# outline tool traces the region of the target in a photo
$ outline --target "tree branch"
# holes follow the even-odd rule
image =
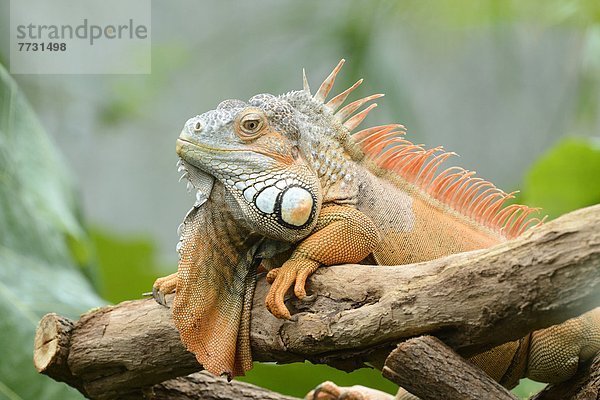
[[[391,352],[382,371],[384,376],[423,400],[434,400],[438,399],[455,400],[475,400],[484,399],[507,400],[516,400],[515,396],[487,375],[479,368],[471,364],[452,350],[438,339],[431,336],[413,338],[399,344],[397,348]]]
[[[568,214],[514,240],[489,249],[460,254],[428,262],[398,267],[345,265],[320,269],[310,280],[309,290],[315,295],[312,302],[290,301],[288,306],[297,313],[293,321],[276,320],[263,306],[268,286],[263,278],[258,283],[252,314],[251,340],[254,358],[259,361],[289,362],[307,360],[347,369],[359,367],[366,361],[377,362],[400,341],[422,334],[433,334],[465,357],[507,341],[514,340],[533,330],[556,324],[600,305],[600,206],[594,206]],[[137,300],[91,311],[80,319],[72,330],[55,333],[68,336],[68,340],[53,339],[44,329],[49,323],[42,323],[37,333],[42,339],[34,354],[36,365],[41,372],[79,388],[92,398],[107,398],[152,385],[177,376],[186,375],[200,369],[194,357],[183,348],[171,319],[170,311],[151,300]],[[48,344],[54,341],[67,344],[68,349],[55,354]],[[61,326],[55,321],[48,326]],[[38,360],[53,360],[49,364]]]
[[[235,381],[229,382],[224,378],[215,376],[207,372],[203,371],[179,378],[172,379],[144,390],[144,399],[151,400],[167,399],[172,400],[218,400],[229,399],[252,400],[300,400],[293,397],[287,396],[265,389],[247,383]],[[135,396],[132,399],[138,400],[141,397]],[[119,399],[127,400],[120,396]]]

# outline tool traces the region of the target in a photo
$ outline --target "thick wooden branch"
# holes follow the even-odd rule
[[[124,390],[119,386],[113,391],[109,385],[88,385],[76,379],[71,373],[68,365],[68,353],[73,349],[70,345],[71,335],[74,323],[64,317],[52,313],[47,315],[40,321],[34,342],[34,363],[37,369],[59,381],[63,381],[78,389],[85,395],[92,398],[117,398],[121,400],[136,400],[142,398],[150,400],[159,399],[181,400],[204,399],[209,400],[238,399],[292,400],[296,399],[249,384],[235,381],[229,382],[223,377],[217,377],[204,371],[177,378],[172,379],[153,385],[139,385],[134,388],[128,388]],[[113,370],[109,369],[105,372],[108,382],[112,383]],[[122,379],[127,379],[132,376],[121,370],[117,375]],[[127,355],[133,358],[143,358],[146,351],[138,354],[132,353]],[[115,335],[109,333],[109,337],[115,339]],[[164,350],[168,351],[170,346],[166,345]],[[98,392],[103,388],[108,390],[104,392]],[[122,354],[118,357],[128,356]],[[167,334],[167,342],[170,340]],[[189,368],[194,370],[199,368]]]
[[[310,280],[309,289],[314,295],[311,302],[290,301],[289,305],[296,314],[294,321],[276,320],[263,305],[268,286],[262,278],[258,284],[252,314],[251,342],[255,360],[286,362],[307,360],[352,369],[391,351],[397,342],[422,334],[435,335],[462,355],[471,355],[507,341],[517,339],[530,331],[558,323],[600,305],[600,205],[571,213],[495,248],[457,255],[424,263],[397,267],[345,265],[320,269]],[[170,311],[151,300],[137,300],[91,311],[76,322],[74,329],[54,334],[69,336],[63,340],[43,331],[48,326],[62,326],[60,322],[42,323],[37,334],[43,337],[42,343],[66,343],[68,349],[55,354],[50,346],[36,346],[34,357],[40,371],[79,388],[93,398],[106,398],[159,383],[167,379],[188,374],[200,369],[193,356],[185,351],[171,320]]]
[[[479,368],[471,364],[435,337],[429,336],[422,336],[413,338],[399,344],[395,350],[391,352],[382,371],[384,376],[423,400],[435,400],[439,399],[454,400],[477,400],[481,399],[512,400],[517,398],[487,375]]]
[[[265,389],[247,383],[234,381],[228,383],[225,378],[217,377],[207,372],[203,371],[179,378],[172,379],[156,385],[144,390],[143,394],[143,398],[149,400],[162,400],[166,399],[173,400],[218,400],[229,399],[252,400],[300,400],[293,397],[287,396]],[[141,398],[136,395],[131,397],[132,400]],[[119,399],[127,400],[120,396]]]

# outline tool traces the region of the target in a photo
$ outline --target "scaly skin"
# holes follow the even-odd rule
[[[326,98],[342,65],[343,59],[312,97],[305,79],[305,89],[278,96],[264,94],[255,96],[247,102],[227,100],[213,110],[188,120],[177,142],[177,152],[183,161],[180,167],[188,178],[190,188],[197,189],[197,202],[184,221],[180,244],[180,261],[177,275],[157,280],[154,289],[159,296],[176,288],[173,316],[184,343],[209,372],[230,376],[242,374],[252,366],[248,337],[249,317],[256,264],[263,258],[265,266],[285,252],[291,256],[266,275],[272,285],[266,299],[266,307],[278,318],[291,318],[283,297],[293,285],[296,297],[305,297],[305,281],[319,266],[374,261],[378,264],[398,265],[428,260],[459,252],[489,247],[516,236],[526,229],[542,222],[528,217],[535,209],[517,205],[503,207],[503,203],[512,197],[465,170],[454,167],[438,172],[439,165],[451,155],[438,148],[426,150],[403,139],[400,124],[369,128],[350,135],[375,105],[354,114],[364,104],[383,95],[375,95],[355,101],[335,112],[361,81],[325,104]],[[567,379],[578,363],[600,350],[600,308],[583,316],[473,357],[472,361],[505,386],[511,387],[524,375],[551,382]]]

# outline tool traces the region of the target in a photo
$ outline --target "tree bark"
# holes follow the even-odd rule
[[[287,396],[265,389],[247,383],[234,381],[229,382],[224,378],[215,376],[207,372],[198,372],[185,377],[177,378],[155,385],[148,389],[144,390],[144,399],[151,400],[159,400],[163,399],[176,400],[218,400],[229,399],[252,400],[300,400],[293,397]],[[140,398],[133,396],[131,400]]]
[[[71,349],[70,341],[74,323],[65,317],[52,313],[44,316],[39,324],[34,341],[34,364],[39,371],[59,381],[63,381],[76,388],[88,397],[99,399],[113,399],[128,400],[141,399],[156,400],[160,399],[183,400],[204,399],[208,400],[237,399],[250,400],[254,399],[275,400],[298,400],[293,397],[287,396],[246,383],[235,381],[229,382],[223,377],[217,377],[207,372],[202,371],[185,376],[168,380],[151,386],[145,385],[124,390],[119,386],[114,390],[104,385],[84,385],[82,380],[78,380],[71,374],[68,364],[68,354]],[[112,382],[112,370],[108,369],[105,376]],[[120,379],[126,379],[130,376],[119,370]],[[141,353],[133,352],[122,356],[138,357]],[[195,361],[192,354],[185,352],[184,354]],[[159,327],[160,332],[168,335],[168,331],[162,331]],[[141,352],[140,347],[134,350]],[[111,338],[116,337],[108,333]],[[108,391],[98,392],[104,389]]]
[[[435,400],[439,399],[454,400],[477,400],[481,399],[500,400],[516,400],[515,396],[487,375],[479,368],[471,364],[438,339],[431,336],[420,336],[401,343],[388,357],[382,372],[384,376],[423,400]]]
[[[377,362],[400,341],[422,334],[433,334],[465,357],[522,336],[531,331],[561,322],[600,305],[600,205],[571,213],[494,248],[459,254],[428,262],[397,267],[344,265],[320,269],[310,280],[309,291],[314,294],[312,301],[288,301],[291,311],[297,313],[292,321],[277,320],[265,309],[264,302],[268,287],[264,279],[259,279],[252,312],[251,340],[254,359],[258,361],[290,362],[308,360],[347,369],[359,368],[366,361]],[[36,365],[41,372],[79,388],[92,398],[107,398],[159,383],[167,379],[188,374],[201,369],[195,358],[184,349],[171,319],[170,311],[151,300],[137,300],[94,310],[83,316],[71,331],[57,332],[68,337],[66,350],[53,355],[35,350]],[[48,323],[42,323],[37,333],[50,343],[52,334],[44,331]],[[41,356],[54,361],[46,365],[37,361]]]

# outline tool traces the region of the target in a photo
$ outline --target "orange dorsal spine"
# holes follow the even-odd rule
[[[428,201],[438,204],[443,208],[450,210],[468,222],[485,229],[490,230],[507,239],[515,238],[529,228],[542,224],[546,218],[531,218],[531,214],[540,209],[517,204],[507,205],[516,192],[506,193],[490,182],[474,176],[475,172],[454,166],[440,171],[441,165],[455,153],[443,151],[442,147],[428,149],[404,139],[404,126],[397,124],[390,124],[364,129],[351,135],[349,139],[353,147],[360,150],[360,156],[369,164],[376,169],[393,173],[395,177],[410,185]],[[377,104],[371,104],[361,111],[357,111],[370,101],[383,96],[382,94],[371,95],[355,101],[336,112],[352,91],[362,83],[362,79],[326,103],[326,99],[344,62],[342,59],[322,84],[313,98],[322,103],[330,110],[341,125],[351,134]]]

